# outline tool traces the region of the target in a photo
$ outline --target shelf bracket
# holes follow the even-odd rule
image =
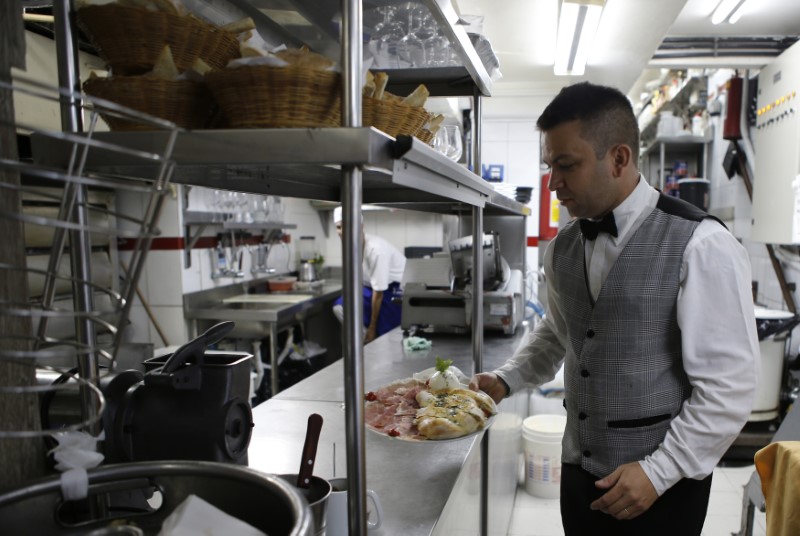
[[[192,234],[190,230],[192,228],[187,224],[186,229],[187,241],[184,249],[185,255],[185,259],[184,268],[187,269],[191,267],[191,251],[196,244],[208,225],[207,223],[193,225],[198,229]]]

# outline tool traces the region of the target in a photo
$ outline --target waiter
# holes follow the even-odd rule
[[[364,343],[368,343],[401,324],[400,286],[406,261],[405,256],[395,247],[383,238],[365,233],[363,237],[363,307]],[[334,211],[334,223],[341,239],[342,233],[342,209],[338,206]],[[335,301],[333,309],[334,314],[342,323],[343,319],[342,296]]]

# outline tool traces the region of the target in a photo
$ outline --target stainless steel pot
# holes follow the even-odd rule
[[[133,524],[148,536],[157,535],[165,518],[192,493],[223,511],[270,535],[307,536],[314,534],[314,518],[308,502],[300,490],[281,478],[236,465],[197,461],[167,461],[109,465],[89,470],[89,496],[108,506],[105,515],[93,514],[88,501],[63,501],[59,477],[49,477],[0,495],[0,526],[3,534],[84,535],[119,522]]]

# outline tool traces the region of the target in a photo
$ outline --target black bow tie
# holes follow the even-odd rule
[[[600,232],[606,232],[612,236],[616,237],[618,233],[613,212],[608,212],[601,220],[596,221],[585,219],[580,219],[579,223],[582,234],[589,240],[594,240]]]

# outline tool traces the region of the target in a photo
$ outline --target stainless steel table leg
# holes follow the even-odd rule
[[[274,322],[269,324],[270,348],[271,385],[271,396],[275,396],[279,392],[278,383],[278,344],[277,339],[278,333],[277,326]]]

